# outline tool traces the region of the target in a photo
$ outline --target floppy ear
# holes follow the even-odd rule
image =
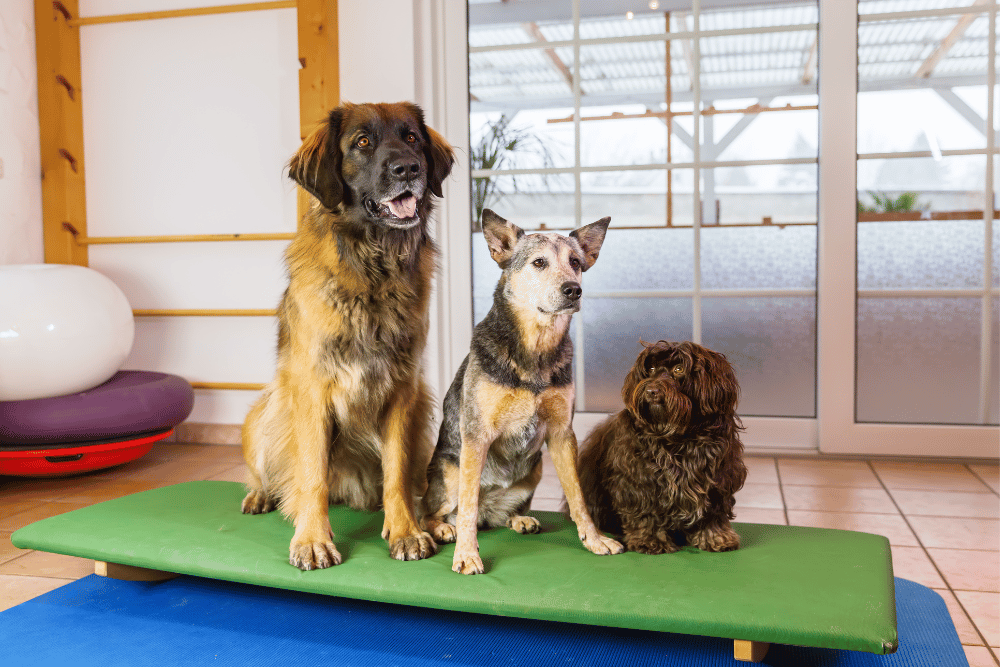
[[[502,218],[489,209],[484,209],[482,213],[482,224],[485,239],[489,247],[491,256],[501,269],[505,269],[514,253],[518,240],[524,235],[524,231],[512,223]]]
[[[449,174],[455,161],[453,149],[444,137],[431,128],[424,126],[429,140],[425,147],[425,155],[428,167],[428,186],[433,194],[442,198],[442,183]]]
[[[585,226],[571,232],[569,236],[576,239],[579,243],[584,253],[585,261],[584,271],[588,270],[597,261],[611,218],[605,217],[598,221]]]
[[[702,413],[706,415],[712,414],[735,415],[739,393],[739,386],[733,368],[724,355],[700,346],[691,345],[695,364],[696,373],[694,388]]]
[[[345,188],[340,174],[342,158],[338,140],[344,111],[338,107],[330,112],[328,119],[309,136],[305,140],[299,150],[292,157],[288,165],[289,176],[316,198],[328,209],[332,211],[344,200]]]

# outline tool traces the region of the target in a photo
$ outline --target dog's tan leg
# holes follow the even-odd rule
[[[440,503],[440,507],[428,507],[424,520],[425,529],[429,532],[438,543],[450,543],[455,542],[456,538],[455,526],[445,521],[443,518],[454,512],[458,504],[459,468],[450,462],[441,461],[441,477],[431,482],[435,487],[429,490],[429,495],[434,495],[434,504]]]
[[[263,425],[266,402],[272,398],[273,394],[269,392],[262,396],[249,412],[241,430],[242,449],[247,469],[247,494],[242,502],[241,511],[245,514],[257,514],[268,513],[276,508],[276,500],[265,492],[262,480],[258,468],[258,454],[262,445],[259,432]]]
[[[328,445],[330,424],[329,402],[334,389],[322,380],[306,377],[304,381],[296,384],[290,392],[292,431],[295,452],[292,488],[282,507],[292,518],[296,530],[290,544],[290,563],[303,570],[321,569],[339,564],[342,559],[333,542],[333,534],[329,521]]]
[[[383,476],[383,503],[385,514],[382,536],[389,544],[391,556],[398,560],[417,560],[429,557],[437,552],[437,546],[430,534],[421,530],[415,518],[412,485],[413,466],[423,466],[425,472],[428,461],[426,454],[412,451],[411,444],[416,442],[412,428],[423,428],[423,418],[415,418],[414,413],[417,406],[425,409],[417,388],[399,388],[394,395],[394,399],[386,415],[382,454]]]
[[[458,512],[456,523],[456,542],[452,570],[462,574],[483,574],[484,568],[479,552],[477,533],[478,529],[479,499],[481,476],[492,439],[483,438],[475,442],[463,432],[459,471]]]
[[[579,538],[588,550],[598,555],[619,554],[624,552],[624,547],[614,539],[605,536],[597,529],[586,507],[578,477],[577,464],[577,441],[571,425],[573,393],[570,391],[565,393],[556,393],[543,402],[540,413],[546,419],[548,427],[547,444],[570,511],[571,518],[577,526]]]
[[[542,461],[540,460],[529,474],[510,488],[508,492],[514,494],[519,498],[530,498],[542,477]],[[539,521],[533,517],[514,514],[507,521],[507,526],[520,534],[532,534],[540,532],[541,528]]]

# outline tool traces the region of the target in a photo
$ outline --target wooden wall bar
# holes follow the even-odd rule
[[[297,7],[298,21],[300,120],[300,136],[304,139],[329,110],[339,103],[339,78],[337,0],[289,0],[81,18],[78,14],[80,0],[35,0],[41,151],[43,179],[43,214],[45,262],[88,265],[88,246],[98,244],[291,240],[293,233],[91,237],[87,236],[83,140],[83,123],[80,40],[80,26],[110,23]],[[135,317],[275,316],[275,309],[134,309]],[[260,390],[263,383],[192,382],[196,389]],[[298,199],[299,220],[309,205],[311,197],[300,189]]]
[[[78,0],[35,0],[36,43],[42,184],[44,259],[48,263],[88,265],[87,248],[76,243],[72,232],[63,223],[67,223],[81,235],[86,235],[85,167],[83,144],[83,121],[79,31],[68,23],[77,16]]]
[[[299,78],[300,112],[300,138],[305,139],[330,110],[339,104],[339,69],[337,0],[298,0],[298,44],[300,65]],[[298,187],[297,210],[300,223],[311,204],[312,196]]]

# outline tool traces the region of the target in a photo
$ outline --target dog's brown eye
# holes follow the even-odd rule
[[[570,259],[570,266],[575,270],[579,268],[581,264],[579,260],[574,257]]]
[[[539,269],[544,268],[548,265],[544,258],[539,257],[532,262],[533,265]]]
[[[671,373],[676,377],[680,377],[684,375],[684,367],[681,365],[676,365],[671,369]]]
[[[411,132],[412,133],[408,133],[406,137],[406,141],[411,144],[416,142],[417,138],[415,134]]]
[[[366,148],[370,145],[370,141],[367,137],[363,136],[357,140],[356,144],[358,148]]]

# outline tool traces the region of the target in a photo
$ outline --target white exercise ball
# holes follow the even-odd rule
[[[121,367],[132,347],[134,336],[134,323],[131,306],[123,293],[111,280],[94,270],[82,266],[54,264],[0,266],[0,400],[7,401],[54,397],[91,389],[110,379]]]

